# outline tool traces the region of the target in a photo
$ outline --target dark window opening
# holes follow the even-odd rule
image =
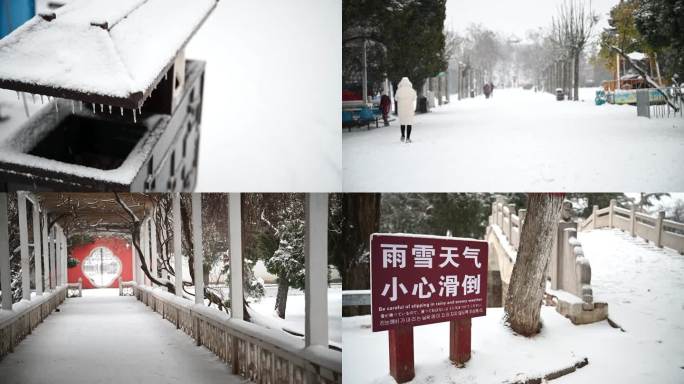
[[[120,167],[146,131],[139,126],[118,121],[110,121],[72,115],[65,119],[33,148],[29,153],[36,156],[67,163],[105,170],[111,170]]]

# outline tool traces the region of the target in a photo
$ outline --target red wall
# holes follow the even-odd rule
[[[75,258],[82,262],[95,248],[101,246],[109,248],[120,260],[122,264],[122,272],[121,276],[125,282],[133,280],[132,269],[132,249],[128,241],[121,238],[113,237],[105,237],[97,239],[91,243],[74,247],[70,249],[70,256]],[[77,283],[79,278],[82,278],[83,288],[86,289],[95,288],[90,282],[86,276],[84,276],[81,267],[81,262],[73,268],[68,268],[68,279],[69,283]],[[118,279],[109,287],[112,288],[118,288]]]

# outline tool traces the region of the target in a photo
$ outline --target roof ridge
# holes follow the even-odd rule
[[[125,19],[131,14],[147,3],[150,0],[142,0],[133,8],[129,10],[126,14],[119,18],[109,26],[107,22],[104,23],[105,27],[103,28],[109,31],[115,27],[122,21]],[[92,21],[90,25],[94,25]],[[99,26],[101,25],[96,25]]]
[[[121,54],[118,48],[114,43],[113,38],[111,34],[111,30],[106,30],[109,38],[109,42],[110,42],[114,52],[115,52],[117,60],[123,68],[132,85],[134,83],[134,79],[133,75],[131,71],[128,67]],[[133,94],[136,90],[130,89],[128,94]]]

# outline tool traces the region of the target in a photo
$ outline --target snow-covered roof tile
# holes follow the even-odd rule
[[[0,41],[0,87],[19,91],[130,108],[140,108],[159,81],[163,78],[176,57],[215,7],[219,0],[76,0],[50,14],[44,14],[35,17]]]

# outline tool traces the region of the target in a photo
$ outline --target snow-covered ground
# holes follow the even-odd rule
[[[250,306],[257,313],[253,321],[262,325],[292,331],[298,334],[304,334],[305,326],[305,297],[303,291],[290,288],[288,292],[288,296],[285,319],[280,319],[274,311],[277,291],[277,285],[271,284],[265,285],[265,296],[259,301],[254,301],[250,300]],[[329,338],[332,343],[338,346],[342,345],[342,329],[341,284],[332,284],[328,290],[328,324]]]
[[[196,346],[194,340],[132,297],[119,297],[117,288],[116,289],[84,290],[82,298],[70,298],[60,307],[61,311],[53,313],[10,353],[0,363],[0,380],[3,384],[46,383],[64,384],[97,383],[196,383],[200,377],[202,383],[245,383],[244,379],[232,374],[229,366],[225,364],[208,349]]]
[[[450,104],[433,109],[431,113],[417,116],[412,133],[412,145],[401,144],[398,122],[393,122],[391,127],[370,130],[357,130],[343,134],[343,188],[345,192],[360,191],[380,191],[413,192],[507,190],[543,191],[554,190],[628,191],[641,190],[646,186],[651,190],[684,190],[684,175],[676,164],[684,163],[684,118],[650,119],[636,117],[636,107],[611,105],[595,106],[593,89],[582,89],[582,102],[556,101],[553,95],[518,89],[497,89],[492,100],[481,97],[459,101],[453,98]]]
[[[585,357],[590,364],[553,382],[562,383],[681,383],[684,376],[684,279],[684,256],[668,250],[662,250],[615,230],[597,230],[579,235],[592,267],[592,281],[595,298],[608,301],[610,318],[622,326],[625,332],[610,326],[606,321],[576,327],[550,307],[542,307],[542,333],[532,338],[517,336],[502,324],[502,308],[489,308],[487,316],[473,319],[472,332],[472,358],[462,370],[452,366],[448,359],[448,322],[414,328],[416,378],[411,383],[498,383],[537,376],[564,368]],[[343,375],[345,383],[394,383],[388,373],[388,341],[386,332],[371,333],[369,316],[343,318],[344,345],[343,356]]]
[[[207,61],[198,180],[197,190],[203,192],[250,191],[275,192],[298,191],[339,191],[341,187],[341,154],[339,121],[341,110],[340,100],[341,88],[341,0],[267,0],[263,1],[220,1],[215,11],[191,42],[186,51],[186,56]]]

